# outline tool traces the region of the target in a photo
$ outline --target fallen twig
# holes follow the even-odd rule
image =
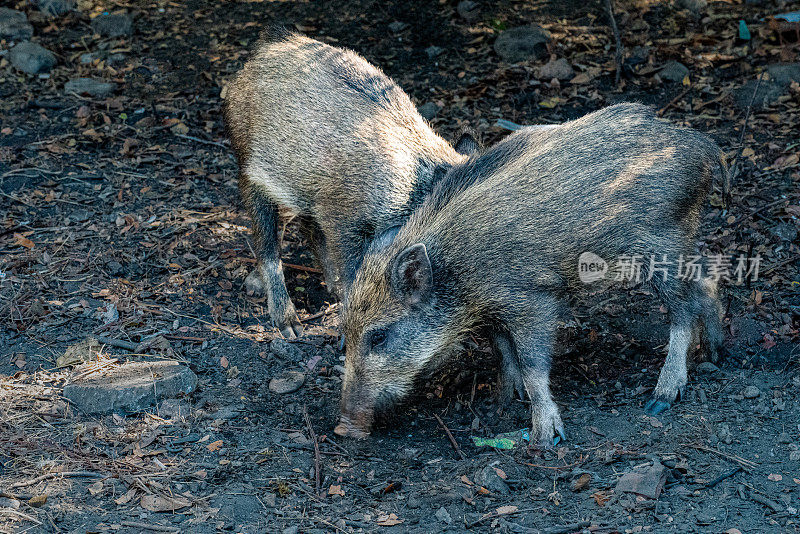
[[[30,521],[34,523],[38,526],[44,524],[37,519],[29,515],[10,508],[4,508],[0,508],[0,512],[15,515],[25,520]]]
[[[308,414],[305,406],[304,405],[303,413],[307,428],[311,439],[313,440],[315,461],[315,488],[317,496],[321,497],[321,462],[319,444],[317,437],[314,431]]]
[[[708,489],[712,488],[721,482],[733,476],[742,470],[742,466],[738,466],[732,470],[717,477],[705,485],[705,488]]]
[[[153,531],[156,532],[167,532],[172,533],[180,531],[176,527],[154,525],[142,522],[124,520],[120,522],[122,526]]]
[[[85,477],[107,477],[107,475],[101,473],[86,471],[67,471],[65,472],[60,472],[48,473],[27,481],[18,482],[9,486],[9,489],[13,489],[30,486],[42,481],[60,477],[62,478]]]
[[[466,459],[466,457],[460,448],[454,437],[449,429],[438,415],[434,413],[434,416],[445,432],[451,444],[454,449],[459,455],[462,461]]]
[[[619,31],[615,18],[612,0],[605,0],[606,10],[609,18],[615,41],[616,50],[615,57],[616,68],[615,77],[615,86],[619,87],[622,69],[622,62],[623,48]]]
[[[784,509],[781,505],[774,501],[766,497],[752,491],[750,493],[750,499],[758,503],[765,505],[776,513],[781,513]]]
[[[657,116],[661,116],[670,108],[688,93],[692,89],[692,85],[685,88],[675,97],[666,105],[656,112]]]
[[[752,469],[758,466],[756,463],[738,456],[726,453],[712,448],[694,444],[682,444],[682,446],[690,447],[699,450],[715,454],[733,461],[741,465],[745,470]]]
[[[738,142],[738,147],[737,152],[729,169],[728,174],[731,180],[735,182],[739,175],[739,163],[744,147],[744,139],[750,114],[764,74],[763,70],[759,76],[754,90],[747,106]],[[730,198],[724,200],[726,206],[729,204]]]

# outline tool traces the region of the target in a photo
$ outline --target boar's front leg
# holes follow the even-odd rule
[[[668,353],[651,400],[645,406],[645,412],[651,415],[656,415],[669,408],[674,401],[683,395],[688,382],[687,367],[688,350],[694,338],[700,338],[705,349],[713,359],[720,349],[723,340],[720,323],[720,306],[716,294],[716,284],[710,280],[678,280],[674,285],[677,289],[671,290],[656,286],[670,310],[671,320]]]
[[[519,370],[526,390],[531,402],[532,427],[531,432],[531,443],[543,448],[553,447],[555,435],[565,440],[566,436],[558,408],[552,398],[549,381],[553,347],[557,324],[562,307],[556,298],[550,295],[539,293],[531,296],[527,301],[532,307],[525,316],[518,317],[510,329],[514,346],[519,363]]]
[[[303,329],[288,293],[283,273],[280,251],[277,205],[253,186],[243,189],[243,197],[253,222],[253,234],[258,264],[245,280],[245,288],[248,294],[259,296],[266,293],[270,317],[285,338],[293,338],[302,334]]]

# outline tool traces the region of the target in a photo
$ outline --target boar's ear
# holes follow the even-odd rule
[[[425,244],[417,243],[400,252],[391,265],[391,273],[390,277],[392,291],[401,299],[411,306],[417,304],[428,298],[432,287],[432,269]]]
[[[480,151],[481,149],[480,143],[476,139],[472,132],[468,131],[463,131],[453,147],[459,154],[466,155],[471,155]]]

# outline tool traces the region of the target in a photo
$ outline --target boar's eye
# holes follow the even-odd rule
[[[383,346],[386,342],[387,338],[387,329],[380,329],[371,334],[370,340],[370,344],[373,349],[379,348]]]

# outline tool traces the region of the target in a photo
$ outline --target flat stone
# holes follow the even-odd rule
[[[739,108],[744,109],[753,101],[753,108],[760,109],[776,102],[778,98],[787,93],[792,82],[800,82],[800,63],[780,63],[767,66],[766,71],[767,75],[759,85],[757,79],[750,80],[734,92],[734,98]],[[754,95],[757,86],[759,91]]]
[[[31,74],[35,74],[48,71],[56,64],[55,56],[49,51],[40,45],[29,41],[24,41],[13,47],[8,54],[8,58],[12,65],[19,70]]]
[[[700,14],[706,9],[707,5],[707,0],[678,0],[674,3],[680,8],[686,9],[690,11],[695,14]]]
[[[428,120],[432,120],[438,113],[440,109],[438,105],[433,102],[428,102],[416,108],[421,116]]]
[[[92,20],[91,27],[94,32],[105,37],[119,37],[131,35],[133,31],[133,20],[130,15],[122,14],[108,14],[101,15]]]
[[[540,68],[538,78],[546,80],[558,79],[561,80],[571,80],[575,75],[575,71],[569,62],[565,58],[560,58],[555,60],[551,60],[546,64]]]
[[[705,373],[709,374],[714,373],[719,371],[719,367],[711,362],[705,361],[698,364],[696,368],[696,372],[701,373]]]
[[[75,10],[76,4],[76,0],[36,0],[35,2],[40,12],[50,17],[55,17],[63,15],[71,11]]]
[[[394,33],[398,33],[406,29],[409,25],[406,23],[398,21],[394,21],[388,25],[389,29]]]
[[[451,524],[453,520],[450,514],[445,507],[440,507],[435,514],[435,517],[440,521],[446,524]]]
[[[480,12],[480,7],[478,3],[471,0],[461,0],[457,5],[456,10],[459,15],[466,20],[470,21],[475,19],[479,16]]]
[[[305,383],[305,376],[303,373],[296,371],[287,371],[279,376],[271,379],[269,383],[269,390],[277,394],[287,394],[298,390]]]
[[[761,395],[760,389],[753,385],[747,387],[743,390],[742,394],[744,398],[751,399],[755,399]]]
[[[77,78],[69,80],[65,85],[64,89],[66,93],[74,93],[80,95],[87,95],[101,98],[110,95],[115,89],[115,84],[98,80],[91,78]]]
[[[33,28],[28,21],[26,15],[22,12],[4,7],[0,9],[0,38],[18,41],[29,40],[33,34]]]
[[[495,39],[494,48],[495,52],[504,60],[510,63],[514,63],[543,58],[548,52],[548,45],[552,40],[551,33],[536,24],[514,28],[504,31]]]
[[[436,46],[431,46],[425,49],[426,54],[427,54],[430,59],[433,59],[439,56],[444,50],[443,48]]]
[[[504,495],[509,494],[510,490],[507,484],[497,473],[493,467],[488,466],[477,472],[474,478],[474,482],[478,485],[484,487],[492,493]]]
[[[658,74],[661,79],[679,83],[689,74],[689,69],[684,65],[676,61],[670,61],[660,70]]]
[[[191,393],[197,387],[197,376],[187,367],[175,361],[163,360],[144,362],[128,362],[109,371],[74,381],[64,387],[63,395],[85,414],[125,413],[136,413],[154,405],[160,399],[172,398]]]
[[[620,478],[615,488],[615,493],[631,493],[651,499],[658,499],[664,486],[667,476],[666,468],[661,464],[656,462],[654,465],[647,468],[624,473]]]
[[[283,338],[276,338],[270,342],[270,351],[277,357],[285,360],[294,361],[299,361],[305,358],[305,352],[296,344],[290,342]]]

